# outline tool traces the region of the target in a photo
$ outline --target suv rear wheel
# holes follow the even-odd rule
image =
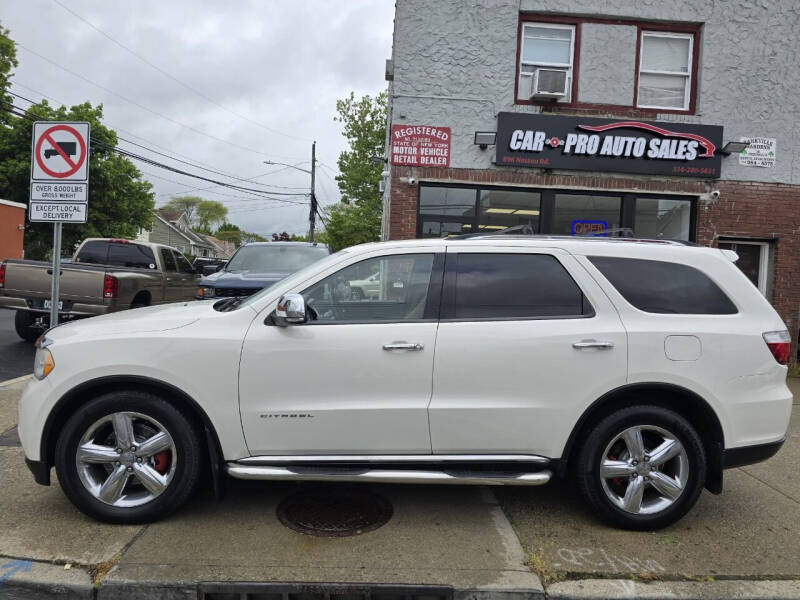
[[[80,408],[67,422],[57,441],[55,461],[59,481],[66,495],[82,512],[103,521],[117,523],[138,523],[155,521],[167,516],[184,503],[194,489],[199,477],[201,452],[196,428],[180,410],[156,395],[137,391],[116,391],[99,396]]]
[[[646,530],[664,527],[680,519],[696,502],[702,490],[706,475],[706,459],[703,444],[697,432],[686,419],[674,412],[657,406],[635,406],[619,410],[605,417],[593,430],[579,451],[575,476],[582,495],[598,516],[611,524],[629,529]]]

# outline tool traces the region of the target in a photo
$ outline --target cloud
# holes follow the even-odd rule
[[[222,3],[209,0],[141,0],[135,3],[64,0],[64,4],[116,40],[211,100],[206,100],[135,57],[51,0],[5,1],[1,24],[11,30],[11,37],[24,46],[137,103],[187,126],[183,127],[151,113],[67,73],[21,48],[17,51],[20,64],[13,80],[22,84],[13,91],[37,100],[41,97],[23,84],[68,105],[87,101],[104,104],[107,125],[118,130],[120,136],[167,153],[179,154],[244,178],[274,171],[256,181],[279,186],[308,187],[307,173],[263,165],[265,159],[310,165],[310,140],[317,140],[317,155],[324,165],[317,178],[317,196],[324,205],[339,199],[331,172],[345,143],[338,123],[333,122],[336,100],[350,94],[375,94],[384,89],[384,60],[390,56],[394,6],[390,0],[309,1],[305,2],[252,0]],[[228,189],[217,188],[195,192],[226,203],[232,221],[248,230],[266,234],[276,231],[302,232],[307,228],[308,207],[247,199],[245,194]],[[157,194],[157,202],[165,202],[170,194],[208,184],[142,164]],[[264,126],[256,125],[217,106],[213,102]]]

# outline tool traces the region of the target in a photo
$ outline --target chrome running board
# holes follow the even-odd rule
[[[285,455],[253,456],[240,459],[235,463],[250,465],[321,464],[411,464],[418,463],[422,464],[439,463],[483,464],[488,463],[531,463],[545,465],[549,464],[550,460],[542,456],[535,455],[503,454],[494,455],[440,454],[421,454],[417,455]]]
[[[239,479],[259,480],[323,481],[396,483],[407,484],[418,483],[441,484],[494,485],[522,485],[529,486],[546,484],[551,479],[551,472],[546,470],[527,473],[486,472],[473,470],[448,472],[436,470],[401,469],[316,466],[301,466],[287,467],[263,465],[244,464],[240,461],[236,463],[228,463],[225,468],[229,476]]]

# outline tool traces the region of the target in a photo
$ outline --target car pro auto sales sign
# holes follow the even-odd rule
[[[618,172],[708,178],[720,177],[721,157],[719,150],[722,143],[723,128],[719,126],[664,122],[649,122],[632,119],[607,119],[510,113],[499,113],[498,118],[498,130],[496,156],[496,165],[604,172]]]
[[[393,165],[432,167],[448,167],[450,159],[451,135],[451,128],[445,127],[418,125],[393,125],[391,139],[391,159]]]

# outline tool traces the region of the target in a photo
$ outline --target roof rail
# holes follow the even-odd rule
[[[446,236],[445,239],[454,240],[484,239],[502,236],[512,236],[517,239],[527,237],[531,238],[579,241],[588,241],[592,240],[603,241],[635,242],[646,243],[659,243],[686,246],[699,246],[698,244],[685,240],[665,238],[652,238],[636,237],[633,229],[624,227],[609,229],[601,235],[589,233],[571,236],[567,235],[537,234],[531,225],[525,224],[494,231]],[[612,237],[607,234],[619,234],[618,236]]]

